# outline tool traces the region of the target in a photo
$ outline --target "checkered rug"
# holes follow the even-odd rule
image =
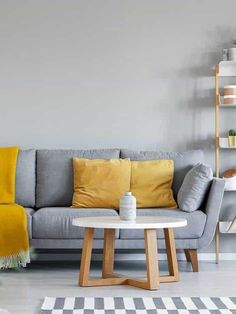
[[[167,297],[159,297],[155,298],[147,297],[107,297],[103,298],[95,297],[97,298],[89,297],[71,297],[61,298],[45,297],[40,314],[120,314],[153,314],[157,313],[164,314],[176,314],[178,313],[183,314],[188,313],[195,314],[199,313],[204,314],[210,313],[215,314],[221,313],[225,314],[232,313],[236,314],[236,297]]]

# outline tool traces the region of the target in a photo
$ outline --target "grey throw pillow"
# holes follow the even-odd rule
[[[201,205],[203,201],[210,184],[213,178],[213,174],[212,169],[208,166],[204,164],[199,163],[190,170],[186,175],[181,186],[177,196],[177,201],[180,209],[187,212],[192,212],[198,209]]]

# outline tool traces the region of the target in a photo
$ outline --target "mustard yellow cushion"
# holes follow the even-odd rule
[[[105,160],[99,159],[91,160],[87,159],[73,158],[74,184],[74,192],[73,196],[72,207],[95,208],[119,208],[119,199],[124,193],[130,190],[131,163],[129,159],[117,159]]]
[[[149,161],[131,161],[131,191],[137,199],[137,208],[150,208],[154,207],[171,208],[177,208],[176,203],[173,196],[172,188],[171,188],[173,179],[174,171],[174,164],[173,160],[153,160]]]

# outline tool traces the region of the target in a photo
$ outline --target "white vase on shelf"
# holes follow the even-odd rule
[[[232,48],[229,48],[228,51],[228,60],[231,61],[236,61],[236,47]]]
[[[223,51],[222,60],[225,61],[236,61],[236,47],[231,47],[233,48],[223,49]]]
[[[136,218],[136,198],[133,196],[131,192],[126,192],[120,199],[120,207],[119,209],[120,219],[126,221],[134,221]]]

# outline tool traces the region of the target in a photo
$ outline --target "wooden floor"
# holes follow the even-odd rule
[[[79,263],[71,262],[47,262],[35,263],[25,270],[21,271],[10,271],[0,272],[0,308],[4,308],[9,310],[10,314],[31,314],[38,313],[44,296],[236,296],[236,261],[222,261],[218,266],[213,262],[200,262],[200,273],[192,273],[190,263],[182,262],[179,263],[180,273],[180,281],[176,283],[164,283],[160,284],[160,290],[154,291],[149,291],[129,286],[97,287],[78,287],[78,273]],[[145,273],[145,265],[143,261],[131,262],[133,261],[118,261],[115,266],[116,271],[129,275],[134,275],[143,276]],[[92,275],[100,275],[101,266],[101,262],[92,263]],[[165,262],[160,262],[160,268],[162,274],[167,270]]]

